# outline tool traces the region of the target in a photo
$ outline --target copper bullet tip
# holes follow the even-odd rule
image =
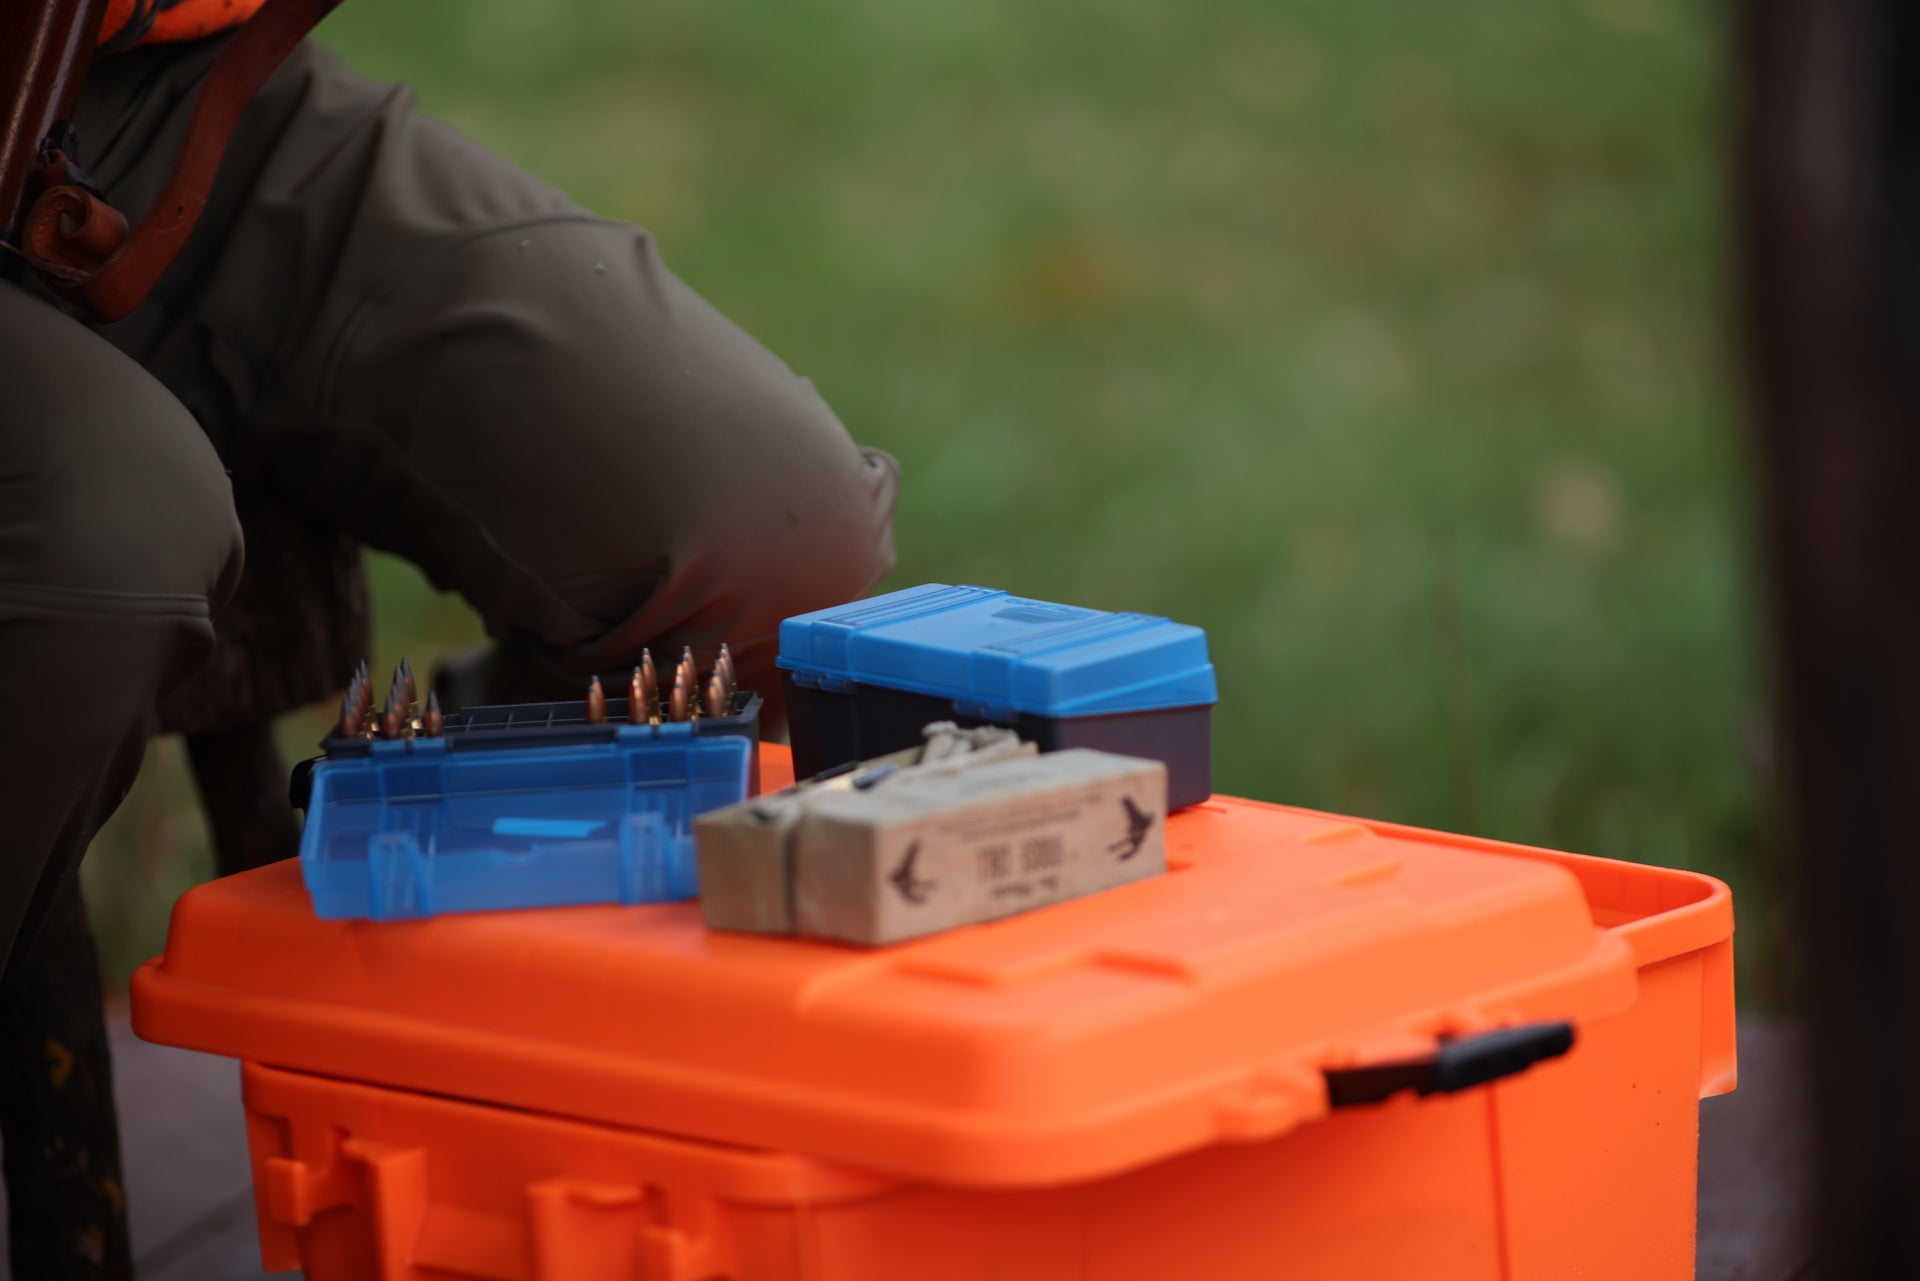
[[[628,692],[628,722],[634,724],[644,724],[648,722],[649,710],[641,667],[635,666],[632,670]]]
[[[397,706],[396,699],[391,696],[381,714],[381,731],[386,738],[398,738],[402,736],[404,712]]]
[[[590,681],[585,702],[585,719],[587,724],[601,724],[607,721],[607,708],[605,696],[599,677],[595,674]]]
[[[645,720],[656,725],[660,718],[660,694],[657,670],[649,649],[643,648],[639,670]]]
[[[424,733],[430,737],[441,737],[444,733],[444,715],[436,692],[430,692],[423,718]]]
[[[337,729],[339,737],[353,737],[358,734],[359,724],[358,703],[354,692],[351,688],[343,696],[340,721]]]
[[[669,699],[668,711],[670,721],[683,722],[691,719],[693,708],[693,693],[691,681],[686,678],[678,671]]]
[[[721,674],[717,671],[710,675],[705,692],[705,712],[707,716],[717,718],[727,715],[729,708]]]

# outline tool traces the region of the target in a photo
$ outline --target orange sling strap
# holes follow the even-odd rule
[[[266,0],[223,49],[201,85],[185,141],[164,188],[140,223],[129,231],[126,219],[93,190],[55,143],[44,151],[42,188],[26,220],[20,249],[45,282],[105,322],[121,319],[139,305],[185,243],[208,199],[228,139],[255,93],[279,63],[339,0]]]

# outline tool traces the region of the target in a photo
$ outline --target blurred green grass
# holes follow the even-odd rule
[[[858,438],[896,453],[904,469],[894,584],[973,581],[1072,602],[1164,613],[1208,628],[1220,676],[1216,778],[1222,790],[1595,853],[1706,869],[1735,883],[1747,993],[1776,990],[1766,757],[1725,283],[1723,7],[1704,0],[1298,0],[1036,6],[1001,0],[653,0],[415,0],[344,5],[322,36],[366,74],[415,84],[422,106],[600,210],[648,225],[677,271],[819,385]],[[89,890],[115,972],[160,946],[166,902],[209,868],[175,745],[167,744],[91,859]],[[377,559],[378,662],[425,661],[478,635],[468,614],[398,563]],[[312,717],[287,728],[291,751],[318,735]]]

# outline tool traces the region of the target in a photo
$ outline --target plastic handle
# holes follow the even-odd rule
[[[1329,1105],[1337,1107],[1377,1103],[1409,1088],[1421,1095],[1456,1092],[1514,1075],[1542,1061],[1566,1054],[1575,1042],[1574,1028],[1569,1022],[1528,1024],[1444,1043],[1432,1054],[1413,1059],[1326,1071]]]

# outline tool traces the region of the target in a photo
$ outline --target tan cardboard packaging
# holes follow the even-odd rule
[[[1075,748],[1055,753],[902,769],[866,788],[851,786],[765,799],[784,803],[753,815],[754,801],[703,817],[696,825],[705,910],[714,928],[784,931],[869,945],[894,942],[1071,899],[1165,870],[1165,767],[1162,763]]]
[[[794,829],[811,798],[826,793],[866,789],[889,782],[903,768],[921,776],[964,769],[1012,756],[1031,756],[1038,750],[1007,729],[989,726],[962,730],[947,721],[926,726],[923,744],[860,764],[829,779],[803,781],[792,787],[700,816],[695,821],[696,850],[704,916],[711,928],[768,933],[793,933],[791,851]]]

